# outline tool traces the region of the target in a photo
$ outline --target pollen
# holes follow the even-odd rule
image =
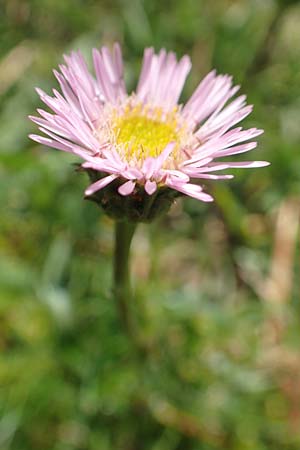
[[[127,107],[122,115],[117,116],[113,122],[113,131],[117,148],[122,152],[125,158],[129,160],[133,158],[137,160],[143,160],[148,157],[158,157],[170,142],[175,142],[174,155],[179,151],[183,133],[183,128],[179,123],[177,109],[166,114],[160,108],[146,109],[140,106],[137,106],[133,108]]]

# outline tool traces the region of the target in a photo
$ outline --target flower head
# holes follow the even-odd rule
[[[90,73],[80,51],[65,57],[65,65],[60,65],[60,72],[54,71],[62,92],[53,89],[53,98],[37,88],[42,101],[52,110],[54,114],[38,109],[40,117],[30,117],[47,137],[29,135],[32,139],[44,145],[75,154],[84,160],[81,167],[90,173],[93,183],[85,190],[85,195],[98,198],[103,207],[107,202],[107,193],[118,198],[120,207],[122,197],[130,197],[135,202],[153,202],[154,197],[172,198],[179,193],[204,201],[213,201],[212,197],[204,191],[198,180],[217,179],[228,179],[234,176],[214,173],[229,168],[261,167],[269,164],[263,161],[224,162],[218,159],[254,149],[258,143],[251,141],[263,132],[255,128],[245,130],[235,126],[251,113],[253,106],[247,104],[243,95],[231,100],[240,88],[232,85],[232,78],[227,75],[217,75],[215,71],[210,72],[200,83],[191,97],[185,105],[178,103],[185,80],[191,68],[189,56],[183,56],[178,62],[174,53],[162,50],[156,55],[151,47],[145,50],[142,68],[136,92],[128,95],[123,78],[123,64],[120,46],[115,44],[112,53],[105,47],[93,51],[95,77]]]

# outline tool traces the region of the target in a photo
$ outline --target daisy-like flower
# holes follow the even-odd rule
[[[123,64],[120,46],[115,44],[111,53],[106,47],[93,51],[95,77],[90,73],[81,52],[72,52],[70,56],[65,56],[65,65],[60,65],[60,72],[54,71],[63,94],[54,89],[52,97],[37,89],[42,100],[54,113],[38,109],[40,117],[31,117],[45,137],[32,134],[31,138],[41,144],[74,154],[83,159],[82,168],[90,173],[93,183],[84,191],[87,197],[96,195],[110,185],[110,193],[114,192],[119,199],[128,196],[134,198],[159,197],[161,192],[175,191],[203,201],[213,201],[212,197],[204,192],[199,180],[230,179],[233,175],[215,174],[222,169],[263,167],[269,164],[264,161],[220,162],[220,158],[250,151],[258,145],[252,140],[263,132],[255,128],[245,130],[235,126],[251,113],[252,105],[246,105],[246,96],[242,95],[232,100],[240,86],[233,86],[231,77],[227,75],[217,75],[215,71],[210,72],[200,83],[185,105],[179,103],[180,94],[191,67],[190,57],[186,56],[177,61],[175,54],[162,49],[157,55],[152,48],[145,49],[141,73],[136,91],[130,94],[126,91],[123,75]],[[108,200],[101,194],[102,206]]]

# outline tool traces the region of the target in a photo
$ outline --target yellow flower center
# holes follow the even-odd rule
[[[123,147],[128,157],[136,156],[139,159],[145,157],[157,157],[164,149],[168,143],[178,141],[178,133],[169,124],[141,116],[135,116],[137,117],[123,118],[118,119],[116,125],[117,133],[116,142]]]
[[[127,160],[135,159],[141,161],[148,157],[155,157],[159,156],[168,144],[175,141],[175,145],[172,154],[173,158],[177,157],[184,137],[187,135],[186,127],[179,123],[179,118],[178,107],[166,113],[161,108],[146,106],[139,104],[134,106],[128,104],[124,109],[122,114],[114,114],[112,122],[112,129],[116,146]]]

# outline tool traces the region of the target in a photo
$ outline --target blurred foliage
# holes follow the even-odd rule
[[[299,142],[300,138],[300,5],[298,1],[252,0],[101,0],[1,0],[0,8],[0,325],[0,448],[4,450],[222,450],[300,450],[299,254],[298,245],[300,166]],[[48,91],[56,84],[51,69],[60,64],[63,53],[79,47],[89,60],[91,47],[111,43],[115,40],[121,41],[126,61],[126,81],[131,90],[137,79],[144,45],[152,45],[190,54],[193,60],[193,69],[183,94],[183,100],[190,94],[200,78],[213,66],[222,72],[230,72],[255,106],[254,112],[244,125],[265,128],[259,147],[251,156],[272,161],[270,168],[237,172],[234,181],[213,183],[207,187],[216,197],[215,205],[207,205],[188,199],[178,202],[166,218],[150,227],[140,226],[133,244],[133,269],[136,297],[134,307],[144,348],[143,355],[137,355],[121,328],[111,294],[111,268],[113,224],[90,202],[83,201],[82,193],[88,179],[73,170],[77,159],[31,143],[26,135],[36,128],[25,117],[41,105],[33,87],[39,86]]]

